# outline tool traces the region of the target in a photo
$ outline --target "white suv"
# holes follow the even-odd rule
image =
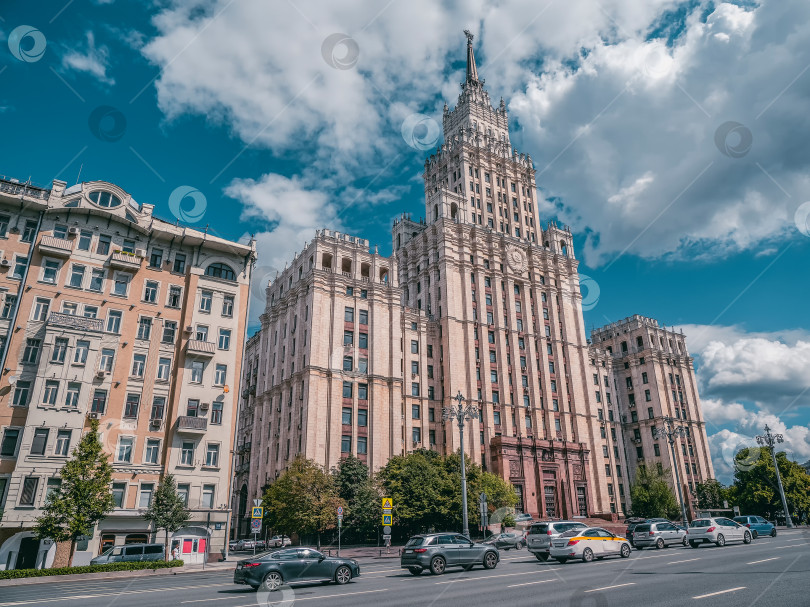
[[[696,548],[703,543],[713,543],[719,546],[724,546],[727,542],[740,541],[747,544],[751,543],[752,535],[749,529],[728,518],[720,517],[695,519],[687,531],[688,542],[691,547]]]

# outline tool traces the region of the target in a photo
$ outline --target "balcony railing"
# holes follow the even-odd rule
[[[10,181],[4,179],[0,179],[0,192],[16,195],[21,195],[44,200],[48,199],[50,191],[27,184],[22,184]]]
[[[193,339],[189,339],[186,348],[188,354],[194,354],[204,356],[212,356],[215,354],[216,346],[215,342],[210,342]]]
[[[48,319],[48,324],[60,327],[70,328],[84,331],[103,332],[103,319],[91,318],[62,313],[50,313]]]
[[[178,431],[183,432],[199,433],[207,431],[207,418],[192,416],[179,416],[177,422],[177,427]]]
[[[73,244],[71,240],[56,237],[47,235],[43,235],[39,244],[39,248],[42,252],[64,256],[68,256],[72,253]]]
[[[140,268],[142,257],[131,253],[127,253],[119,250],[113,252],[110,258],[110,266],[126,269],[136,269]]]

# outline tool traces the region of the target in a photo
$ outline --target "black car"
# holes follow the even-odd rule
[[[289,548],[264,553],[239,561],[234,572],[234,583],[249,585],[255,589],[261,588],[272,591],[276,590],[284,584],[325,582],[334,582],[341,585],[360,575],[359,563],[352,559],[329,557],[315,550],[306,548]]]
[[[444,573],[447,567],[459,566],[469,571],[476,565],[481,565],[487,569],[494,569],[499,561],[499,552],[492,546],[474,542],[460,534],[446,532],[442,533],[418,535],[411,537],[402,551],[401,562],[401,568],[408,569],[412,575],[420,575],[424,569],[429,569],[432,574],[437,575]]]

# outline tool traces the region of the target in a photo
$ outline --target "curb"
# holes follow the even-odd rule
[[[95,580],[102,579],[113,579],[125,577],[142,577],[160,575],[170,575],[188,572],[184,571],[185,567],[181,568],[170,568],[150,569],[117,571],[77,574],[71,574],[17,578],[0,580],[0,587],[23,585],[28,585],[66,581]]]

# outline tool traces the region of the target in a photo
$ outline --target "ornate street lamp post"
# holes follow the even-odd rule
[[[775,468],[777,481],[786,521],[786,526],[793,529],[793,525],[788,508],[787,503],[775,454],[775,444],[784,442],[783,434],[772,434],[769,427],[765,425],[765,434],[756,436],[756,440],[759,445],[767,446],[770,450]]]
[[[685,527],[688,523],[679,472],[674,446],[676,437],[682,437],[686,435],[686,430],[684,426],[675,424],[677,423],[670,416],[666,416],[662,419],[663,425],[662,429],[657,427],[653,428],[653,434],[654,438],[660,438],[668,441],[670,448],[672,463],[675,473],[675,478],[677,487],[683,522]]]
[[[464,397],[459,390],[454,400],[458,402],[458,406],[443,407],[442,412],[442,417],[443,421],[454,420],[457,422],[460,434],[461,479],[463,527],[462,531],[463,535],[469,537],[469,532],[467,502],[466,471],[465,467],[464,444],[464,427],[467,421],[478,417],[478,409],[471,403],[464,407]]]

